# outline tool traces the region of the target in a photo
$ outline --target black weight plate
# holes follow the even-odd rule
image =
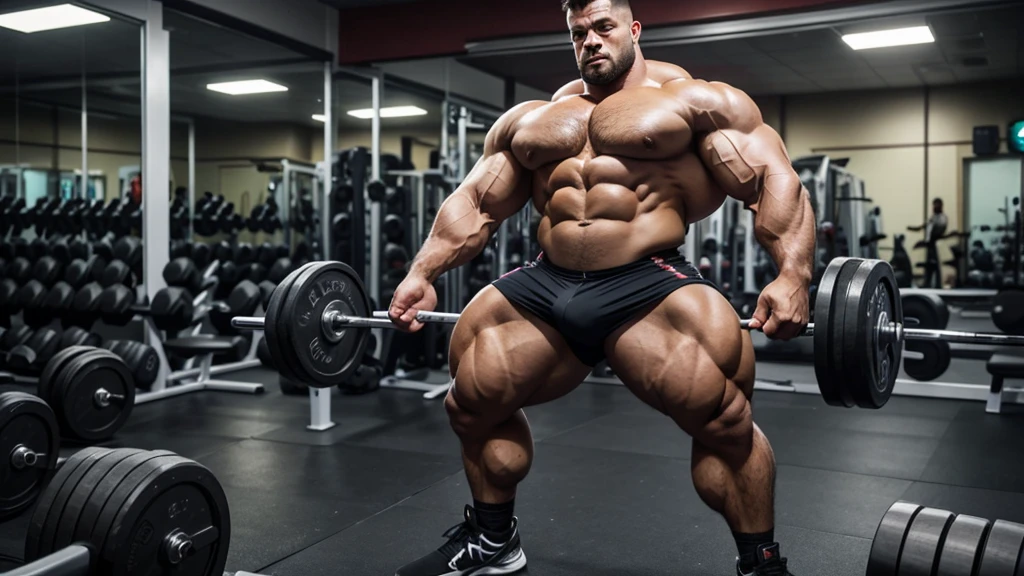
[[[938,294],[915,294],[901,296],[904,318],[914,318],[918,322],[912,327],[916,328],[942,330],[946,329],[949,321],[949,310],[944,300]]]
[[[288,365],[296,361],[290,359],[285,350],[287,341],[287,324],[288,314],[280,314],[281,308],[284,304],[286,295],[288,291],[302,272],[314,263],[310,263],[290,273],[276,288],[267,307],[264,322],[264,334],[275,365],[279,373],[288,374],[293,378],[298,379],[291,371]],[[280,331],[278,320],[284,320],[283,324],[285,332]]]
[[[906,537],[900,558],[898,575],[903,576],[933,576],[946,534],[954,519],[954,514],[947,511],[930,508],[925,508],[914,518]]]
[[[984,549],[977,576],[1013,576],[1018,574],[1017,569],[1021,554],[1022,544],[1024,544],[1024,525],[1000,520],[996,520],[991,528]]]
[[[981,558],[982,545],[987,537],[991,524],[988,520],[966,515],[958,515],[949,529],[941,551],[937,569],[934,576],[951,576],[972,575]]]
[[[294,337],[291,329],[295,319],[291,315],[294,311],[278,308],[278,313],[274,325],[278,330],[282,362],[285,372],[279,372],[299,381],[302,375],[301,365],[297,355],[293,353],[293,348],[292,344]],[[289,291],[294,287],[297,280],[306,271],[315,266],[318,262],[309,262],[298,269],[292,281],[287,284],[287,290],[281,290],[280,307],[287,306]]]
[[[110,528],[100,559],[100,572],[114,576],[126,576],[130,573],[165,573],[221,576],[225,567],[230,539],[230,523],[228,503],[222,487],[210,471],[198,463],[185,459],[169,459],[159,469],[150,473],[123,502]],[[177,530],[194,537],[192,550],[179,564],[169,565],[165,562],[164,541]]]
[[[901,554],[909,528],[914,519],[924,507],[918,505],[900,501],[893,504],[883,517],[877,529],[873,539],[868,561],[867,576],[896,576]]]
[[[47,554],[43,549],[50,550],[53,533],[45,529],[53,529],[62,512],[68,491],[77,483],[79,467],[88,467],[97,459],[111,452],[108,448],[88,447],[75,453],[61,466],[49,483],[41,496],[33,514],[27,533],[25,559],[30,562]]]
[[[353,269],[342,262],[319,262],[314,266],[306,268],[289,290],[284,304],[290,323],[288,343],[291,347],[289,351],[299,362],[294,368],[302,377],[297,381],[318,388],[330,387],[345,381],[361,364],[369,332],[364,328],[352,328],[343,331],[337,344],[325,339],[322,318],[328,306],[334,306],[337,311],[345,315],[365,318],[371,315],[370,305],[361,281]]]
[[[146,478],[167,464],[186,461],[188,460],[175,454],[166,454],[147,460],[129,472],[110,494],[100,510],[94,525],[90,541],[95,543],[106,542],[110,529],[115,518],[131,495]],[[101,552],[107,546],[96,548]]]
[[[54,355],[46,365],[39,379],[38,388],[38,396],[52,406],[54,401],[48,396],[52,390],[53,379],[63,368],[67,361],[81,353],[95,349],[95,348],[87,346],[73,346],[60,351]]]
[[[903,363],[903,368],[907,375],[919,381],[931,381],[940,377],[949,369],[951,362],[951,350],[948,342],[939,340],[907,340],[905,344],[905,350],[921,353],[925,356],[921,359],[904,358]]]
[[[93,442],[110,438],[122,427],[131,415],[135,399],[134,379],[123,360],[115,357],[107,351],[99,351],[82,356],[72,379],[66,382],[60,408],[68,425],[67,435],[78,440]],[[96,395],[101,388],[112,395],[124,397],[122,399],[110,399],[106,406],[99,404]]]
[[[140,469],[146,463],[157,458],[167,456],[176,456],[172,452],[161,450],[155,451],[144,451],[131,456],[122,461],[109,471],[96,486],[81,512],[72,541],[77,542],[90,542],[98,551],[104,547],[106,533],[98,534],[94,532],[103,508],[114,498],[118,489],[135,471]]]
[[[879,260],[861,260],[849,287],[843,336],[844,360],[847,381],[851,394],[858,407],[876,409],[883,407],[891,397],[897,376],[902,354],[902,343],[898,340],[894,323],[903,324],[902,309],[894,273],[889,263]]]
[[[74,435],[69,432],[70,426],[66,418],[66,411],[64,407],[66,393],[69,385],[74,379],[78,371],[89,361],[89,357],[100,356],[109,356],[112,352],[99,348],[92,348],[67,360],[62,368],[50,382],[51,388],[49,393],[48,400],[56,415],[62,431],[62,437],[74,439]]]
[[[850,258],[836,258],[830,262],[819,283],[815,302],[814,325],[815,375],[824,401],[831,406],[852,407],[853,401],[848,396],[844,383],[841,349],[837,349],[837,343],[834,339],[834,333],[843,329],[846,285],[839,283],[842,272],[848,266],[852,268],[857,267],[857,261]]]
[[[135,455],[147,453],[143,450],[139,449],[119,448],[114,450],[111,454],[95,463],[81,478],[74,488],[69,497],[59,520],[53,542],[53,551],[59,550],[71,544],[77,528],[82,510],[93,496],[94,491],[105,476],[120,463]]]
[[[0,521],[15,517],[30,506],[40,496],[49,474],[56,464],[60,441],[58,424],[49,406],[36,396],[21,392],[7,392],[0,395],[0,473]],[[16,468],[12,459],[13,453],[19,447],[27,448],[46,460],[47,466],[27,466]]]

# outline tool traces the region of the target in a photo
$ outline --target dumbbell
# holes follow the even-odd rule
[[[25,325],[18,325],[7,328],[0,328],[0,358],[0,364],[6,365],[7,354],[16,347],[25,343],[33,335],[33,330]]]
[[[247,316],[253,314],[263,301],[263,294],[257,284],[249,280],[243,280],[234,287],[223,301],[215,302],[209,314],[210,322],[220,335],[236,335],[241,333],[231,326],[231,318],[235,316]]]
[[[204,281],[202,273],[197,269],[195,263],[189,258],[176,258],[167,264],[164,269],[162,274],[167,286],[183,288],[193,295],[198,295],[203,291],[204,285]]]
[[[61,338],[57,332],[49,328],[39,328],[27,339],[21,344],[14,347],[8,352],[6,366],[12,372],[28,375],[37,374],[61,347]]]
[[[103,347],[118,355],[124,361],[133,377],[136,387],[148,390],[156,380],[159,374],[160,364],[159,356],[154,348],[143,343],[123,340],[114,340],[106,342]]]
[[[122,285],[113,285],[104,289],[99,300],[99,312],[103,322],[113,326],[123,326],[128,324],[135,315],[150,316],[158,329],[173,333],[189,328],[194,322],[194,311],[192,296],[182,288],[168,287],[158,291],[150,305],[136,303],[134,291]]]

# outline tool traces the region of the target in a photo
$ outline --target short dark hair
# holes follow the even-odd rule
[[[561,4],[563,12],[578,11],[586,7],[594,1],[592,0],[562,0]],[[629,0],[611,0],[613,7],[624,7],[630,10]]]

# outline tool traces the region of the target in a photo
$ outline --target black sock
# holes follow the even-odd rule
[[[756,563],[756,554],[758,546],[774,542],[774,529],[764,533],[748,534],[733,532],[733,535],[736,542],[740,560],[740,570],[744,573],[749,573],[753,571]]]
[[[513,520],[515,498],[505,503],[499,504],[493,504],[483,503],[474,499],[474,506],[479,526],[484,530],[489,532],[504,533],[510,528]]]

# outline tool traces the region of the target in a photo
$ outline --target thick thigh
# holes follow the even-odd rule
[[[716,425],[727,427],[730,421],[749,417],[749,403],[754,381],[754,352],[750,336],[740,328],[739,319],[729,302],[718,292],[706,285],[689,285],[675,291],[648,312],[620,328],[606,342],[609,366],[638,397],[656,409],[668,415],[696,439],[713,434]]]
[[[522,407],[552,400],[566,394],[578,386],[591,370],[578,360],[557,330],[526,311],[515,307],[494,286],[488,286],[475,297],[462,313],[452,335],[449,356],[449,365],[454,384],[449,392],[448,403],[450,411],[490,423],[502,422]]]

